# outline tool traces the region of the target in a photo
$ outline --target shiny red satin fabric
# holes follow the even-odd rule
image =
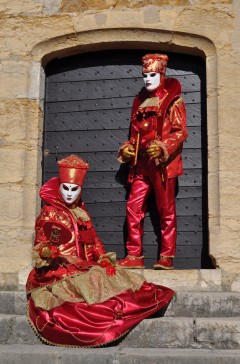
[[[85,222],[80,219],[76,221],[70,210],[58,202],[59,179],[53,178],[41,188],[40,195],[50,206],[44,206],[36,222],[36,234],[34,251],[37,255],[39,246],[48,244],[48,240],[44,233],[43,224],[50,219],[57,222],[61,221],[72,231],[73,239],[68,243],[60,245],[61,255],[46,265],[36,267],[30,272],[26,286],[29,302],[29,319],[38,335],[47,342],[55,345],[68,346],[95,347],[115,340],[120,337],[144,318],[148,317],[169,303],[175,293],[170,289],[145,282],[138,291],[126,290],[104,302],[90,305],[85,302],[71,302],[67,301],[48,311],[36,306],[30,294],[39,288],[52,286],[66,277],[70,278],[88,271],[94,265],[101,265],[101,263],[86,258],[86,254],[81,247],[78,240],[82,226],[88,224],[88,228],[93,229],[89,221]],[[91,259],[98,260],[99,256],[105,254],[104,246],[99,238],[95,237]],[[109,273],[106,266],[106,276],[113,274],[114,266]],[[79,200],[79,207],[84,208],[83,203]],[[100,291],[105,289],[99,286]],[[89,250],[93,245],[88,245]],[[91,286],[85,288],[90,290]]]
[[[93,347],[103,345],[111,342],[121,337],[142,320],[150,316],[168,304],[173,297],[174,293],[171,289],[145,282],[139,290],[135,292],[128,290],[100,304],[89,305],[85,302],[81,303],[77,303],[65,302],[64,304],[49,311],[45,311],[38,307],[35,307],[31,298],[29,302],[29,319],[36,331],[44,341],[57,345],[68,346]]]
[[[143,221],[146,211],[146,205],[148,197],[152,189],[154,190],[156,203],[159,214],[159,222],[161,233],[161,255],[174,257],[176,252],[176,237],[177,231],[175,199],[175,191],[176,179],[174,178],[162,182],[161,171],[155,164],[153,160],[147,159],[138,161],[136,175],[131,187],[131,191],[126,205],[127,212],[128,234],[128,239],[126,243],[128,254],[135,256],[140,256],[143,254],[142,249]]]

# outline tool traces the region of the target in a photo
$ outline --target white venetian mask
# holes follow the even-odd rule
[[[160,73],[154,72],[145,72],[147,73],[143,73],[143,79],[147,90],[149,91],[153,91],[157,88],[158,88],[161,82]]]
[[[61,183],[60,186],[60,192],[63,199],[66,204],[70,205],[74,203],[78,198],[80,196],[81,190],[81,186],[77,185],[78,184],[65,183]]]

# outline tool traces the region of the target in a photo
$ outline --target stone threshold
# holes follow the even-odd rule
[[[227,272],[219,268],[215,269],[203,269],[181,270],[164,270],[142,269],[131,269],[131,271],[141,274],[145,277],[146,281],[169,287],[176,291],[201,291],[221,291],[240,292],[240,274]],[[25,283],[29,272],[31,268],[29,268],[21,272],[9,274],[0,273],[2,284],[0,284],[0,291],[21,291],[25,290]]]
[[[33,364],[51,363],[58,364],[78,363],[87,364],[93,363],[104,364],[155,364],[193,364],[191,363],[200,364],[204,363],[209,364],[235,364],[239,363],[240,357],[240,350],[219,350],[197,349],[187,349],[143,348],[126,348],[114,347],[93,349],[69,348],[53,347],[41,345],[18,345],[0,345],[0,364],[19,364],[17,363]]]
[[[145,277],[146,281],[165,286],[177,291],[192,291],[190,292],[198,291],[225,291],[240,292],[240,276],[233,273],[228,273],[218,268],[216,269],[204,269],[182,270],[164,270],[142,269],[132,269],[133,272],[137,272]]]

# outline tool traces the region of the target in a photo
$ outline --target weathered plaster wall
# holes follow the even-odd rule
[[[38,192],[41,181],[41,142],[43,119],[44,72],[42,66],[57,55],[61,56],[95,50],[119,48],[152,48],[163,51],[177,51],[200,55],[206,59],[207,75],[207,93],[209,177],[209,206],[210,252],[216,260],[217,265],[228,272],[240,273],[240,241],[239,232],[240,210],[240,188],[238,147],[240,139],[237,123],[238,119],[238,102],[240,74],[240,2],[227,0],[167,0],[163,1],[121,0],[87,1],[69,0],[13,0],[0,2],[0,125],[0,157],[1,163],[0,196],[1,201],[0,212],[0,286],[16,286],[24,280],[31,264],[31,249],[35,217],[40,207]]]

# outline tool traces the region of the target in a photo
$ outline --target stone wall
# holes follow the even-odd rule
[[[145,48],[199,55],[206,59],[207,76],[208,157],[209,161],[208,181],[209,185],[209,205],[210,253],[214,258],[217,266],[230,273],[240,274],[240,239],[239,235],[240,205],[240,180],[239,176],[240,160],[238,153],[240,137],[237,125],[238,119],[238,95],[240,91],[240,2],[236,0],[114,0],[99,1],[95,0],[17,0],[5,1],[1,0],[0,5],[0,86],[0,156],[1,164],[0,197],[1,201],[0,210],[0,286],[13,288],[23,284],[31,265],[31,250],[35,217],[40,208],[40,202],[37,196],[41,180],[41,153],[43,118],[44,68],[48,61],[58,56],[64,56],[83,52],[118,48]]]

